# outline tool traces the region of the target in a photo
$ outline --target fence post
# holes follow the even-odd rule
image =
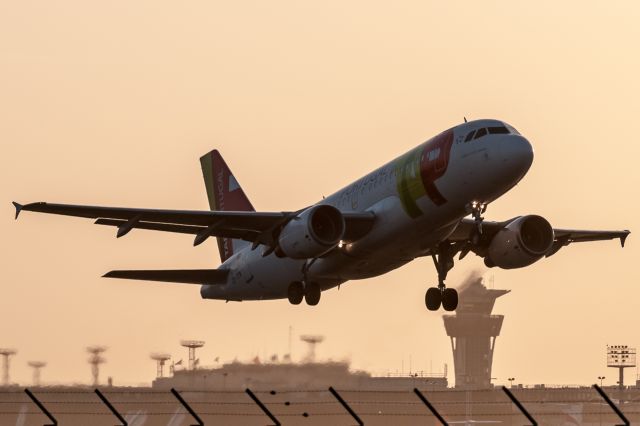
[[[431,412],[444,426],[448,426],[448,424],[435,408],[426,398],[417,388],[414,388],[414,392],[419,398],[427,407]]]
[[[53,424],[46,424],[42,426],[57,426],[58,422],[57,421],[53,416],[46,408],[35,396],[28,388],[25,388],[25,392],[30,398],[38,407],[49,419],[52,423]]]
[[[281,426],[281,424],[277,419],[268,409],[257,397],[248,387],[245,391],[251,398],[268,417],[274,422],[275,426]]]
[[[532,424],[532,426],[536,426],[538,425],[536,420],[531,416],[525,408],[519,401],[510,391],[506,386],[502,386],[503,391],[504,391],[511,400],[517,407],[527,418]]]
[[[110,410],[119,421],[122,422],[122,426],[128,426],[128,423],[122,416],[113,406],[100,391],[96,388],[94,391],[102,401]]]
[[[198,423],[197,425],[190,425],[193,426],[204,426],[204,422],[201,419],[195,412],[182,397],[179,393],[175,388],[171,388],[171,392],[178,400],[182,405],[189,413]]]
[[[629,426],[630,424],[629,420],[625,417],[621,410],[615,405],[604,391],[596,384],[592,385],[600,395],[607,403],[619,417],[624,423],[621,425],[615,425],[618,426]]]
[[[359,417],[354,411],[338,393],[333,387],[329,387],[329,390],[331,393],[341,404],[347,411],[356,421],[358,425],[363,426],[364,424],[362,420]]]

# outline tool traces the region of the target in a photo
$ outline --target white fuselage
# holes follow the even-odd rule
[[[336,249],[314,261],[308,269],[307,280],[319,283],[323,291],[349,280],[360,279],[381,275],[425,254],[452,233],[462,218],[469,214],[468,206],[474,201],[488,203],[495,200],[517,184],[527,172],[533,160],[532,145],[512,127],[498,120],[479,120],[459,125],[442,133],[319,202],[333,206],[344,212],[375,212],[376,219],[372,229],[365,237]],[[232,270],[226,285],[202,285],[201,292],[203,298],[230,300],[253,300],[286,298],[289,283],[303,280],[303,266],[311,261],[277,257],[274,253],[263,257],[263,249],[246,246],[226,261],[221,267]],[[508,133],[489,133],[476,139],[465,141],[471,131],[484,128],[508,129]]]

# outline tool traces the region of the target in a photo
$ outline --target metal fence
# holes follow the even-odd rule
[[[593,388],[583,388],[573,397],[567,397],[551,389],[537,389],[532,393],[517,388],[509,389],[505,387],[488,390],[450,391],[426,391],[415,388],[405,391],[374,391],[325,389],[297,391],[260,390],[226,391],[133,390],[107,388],[74,390],[41,388],[25,389],[0,389],[0,425],[30,426],[35,425],[94,425],[157,426],[216,425],[389,425],[434,425],[488,423],[521,425],[551,424],[555,425],[584,424],[628,424],[640,421],[640,392],[633,392],[603,389],[594,384]]]

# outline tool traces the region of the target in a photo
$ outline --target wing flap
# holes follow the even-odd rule
[[[230,270],[222,269],[196,269],[194,270],[115,270],[107,273],[102,277],[113,278],[165,282],[191,284],[224,285]]]
[[[133,228],[165,232],[197,235],[207,230],[207,227],[201,226],[184,225],[150,222],[137,222]],[[259,234],[258,232],[241,229],[230,229],[223,228],[210,230],[211,235],[221,237],[242,239],[248,241],[253,241]],[[116,219],[97,219],[94,223],[99,225],[103,225],[119,227],[125,224],[128,221]]]

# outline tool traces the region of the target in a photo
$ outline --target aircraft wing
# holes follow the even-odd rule
[[[587,230],[559,229],[554,228],[554,233],[555,237],[553,245],[546,257],[551,256],[563,247],[575,242],[584,242],[619,239],[623,248],[627,237],[631,232],[627,230],[617,231]],[[465,242],[470,240],[476,231],[476,227],[475,222],[471,219],[463,219],[449,239],[455,242]],[[501,222],[489,221],[483,221],[482,227],[483,231],[482,235],[480,239],[480,244],[488,244],[496,233],[510,222],[516,218]]]
[[[255,245],[262,244],[272,247],[276,244],[277,233],[286,223],[298,215],[300,211],[292,212],[215,211],[172,210],[91,206],[59,204],[40,202],[23,205],[14,202],[17,218],[21,211],[28,211],[96,219],[95,224],[114,226],[118,228],[117,237],[125,236],[132,229],[143,229],[196,235],[193,245],[198,245],[211,236],[239,239],[251,242]],[[346,228],[344,241],[354,241],[365,235],[371,228],[376,216],[369,212],[361,213],[343,212]]]

